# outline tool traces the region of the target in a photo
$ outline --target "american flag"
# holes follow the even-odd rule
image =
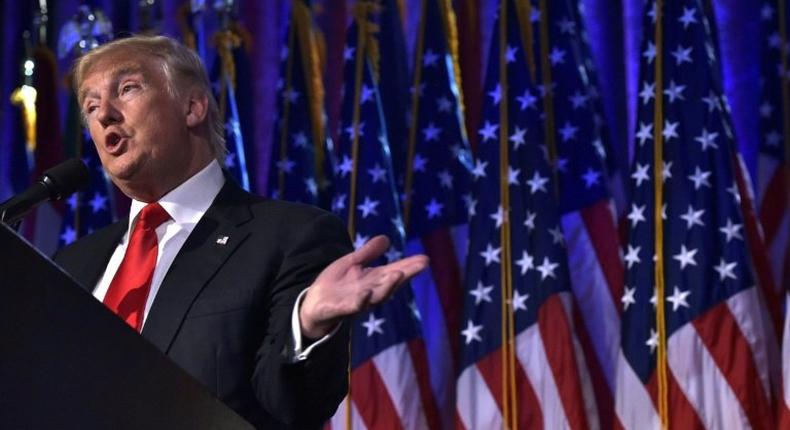
[[[348,34],[345,50],[345,81],[338,160],[334,181],[336,193],[332,203],[333,210],[348,222],[349,232],[357,248],[375,235],[386,234],[393,244],[384,257],[373,265],[401,258],[404,247],[404,229],[396,192],[385,127],[377,88],[375,56],[376,51],[370,15],[376,8],[374,3],[360,2],[355,7],[355,20]],[[350,392],[329,424],[334,428],[346,428],[347,421],[355,428],[438,428],[439,419],[429,382],[425,348],[420,331],[419,314],[410,287],[404,285],[386,302],[354,318],[352,323]]]
[[[553,138],[557,147],[557,169],[559,173],[560,205],[563,232],[566,240],[571,283],[575,299],[574,318],[593,382],[602,428],[613,428],[615,372],[619,350],[621,298],[623,290],[623,268],[618,241],[615,211],[610,186],[617,178],[612,178],[609,172],[615,165],[607,150],[606,135],[601,133],[602,127],[600,101],[591,78],[589,66],[592,62],[582,36],[583,26],[574,2],[561,0],[552,2],[541,18],[549,20],[548,26],[540,31],[539,38],[547,37],[547,51],[540,54],[547,57],[540,63],[549,66],[551,74],[543,73],[544,85],[549,75],[553,86],[552,97],[553,112],[546,112],[554,126]]]
[[[785,1],[763,1],[760,12],[763,31],[766,43],[763,48],[761,102],[759,110],[761,121],[761,139],[759,147],[757,193],[760,221],[771,260],[773,279],[780,297],[786,293],[784,336],[782,353],[783,375],[783,394],[780,409],[783,425],[790,429],[790,207],[787,202],[790,195],[788,167],[786,157],[790,140],[788,136],[790,132],[790,69],[788,65],[790,58],[790,44],[787,27],[790,22],[790,8]]]
[[[772,385],[771,358],[778,350],[768,334],[772,329],[753,275],[741,199],[744,188],[736,185],[738,165],[727,106],[723,99],[717,58],[704,6],[700,0],[649,2],[644,19],[635,156],[629,210],[629,240],[625,254],[626,282],[622,300],[622,347],[617,370],[616,411],[624,428],[657,428],[663,420],[668,427],[697,428],[773,428]],[[662,207],[655,207],[655,185],[663,186]],[[655,161],[656,137],[661,136],[663,157]],[[656,229],[663,228],[659,243],[664,252],[657,251]],[[655,275],[657,260],[663,263],[663,276]],[[655,321],[662,308],[665,319],[661,328]],[[663,285],[664,293],[659,297],[656,284]],[[665,368],[657,357],[666,357]],[[663,108],[657,107],[657,95]]]
[[[486,100],[473,172],[475,195],[470,201],[470,245],[467,259],[460,364],[457,394],[457,412],[460,427],[471,429],[494,428],[598,428],[599,422],[590,376],[574,329],[572,295],[565,247],[558,205],[555,197],[556,183],[549,160],[543,121],[543,96],[548,88],[533,82],[527,62],[531,52],[522,43],[524,31],[532,22],[536,29],[541,13],[524,2],[502,1],[493,33],[485,86]]]
[[[255,155],[253,141],[254,131],[252,117],[252,98],[251,65],[247,55],[248,43],[244,37],[246,33],[236,21],[226,28],[215,33],[213,39],[218,55],[212,73],[212,81],[216,90],[219,110],[224,119],[224,135],[226,143],[225,169],[229,171],[232,177],[246,190],[251,190],[251,180],[254,176],[252,168]]]
[[[90,177],[89,187],[85,190],[74,193],[66,201],[66,206],[61,227],[59,246],[67,246],[79,238],[113,222],[115,218],[110,182],[103,169],[94,144],[87,130],[81,126],[79,120],[70,125],[72,132],[66,135],[72,137],[71,142],[66,142],[66,146],[70,144],[88,168]],[[73,112],[78,107],[75,98],[69,106],[69,110]],[[77,118],[73,113],[69,118]]]
[[[462,269],[465,261],[467,246],[468,220],[466,202],[471,200],[471,157],[465,132],[459,84],[451,48],[455,42],[454,17],[448,1],[441,0],[427,0],[422,2],[417,58],[412,96],[414,102],[410,116],[409,169],[405,168],[404,210],[407,222],[407,254],[427,254],[430,259],[430,270],[421,273],[411,281],[416,302],[422,316],[422,326],[429,359],[431,385],[438,403],[444,428],[452,428],[455,422],[455,385],[459,347],[460,316],[463,299]]]
[[[323,179],[326,165],[324,136],[323,87],[318,65],[318,56],[310,9],[302,0],[292,2],[291,19],[281,51],[281,71],[278,83],[278,110],[268,183],[269,195],[274,198],[296,201],[328,207],[324,197],[327,181]]]

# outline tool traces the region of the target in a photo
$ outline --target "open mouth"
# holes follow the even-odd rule
[[[115,132],[110,132],[112,133],[107,134],[105,138],[105,145],[108,151],[111,153],[117,152],[120,148],[120,144],[125,138],[119,134]]]

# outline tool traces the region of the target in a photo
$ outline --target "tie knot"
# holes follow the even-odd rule
[[[159,203],[152,203],[147,205],[142,210],[138,222],[143,229],[155,229],[171,217]]]

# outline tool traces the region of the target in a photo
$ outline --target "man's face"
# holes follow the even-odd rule
[[[91,135],[104,168],[112,180],[127,195],[145,201],[156,200],[193,174],[195,158],[205,153],[205,148],[196,148],[194,142],[190,142],[190,130],[187,120],[189,100],[181,101],[169,93],[166,76],[159,59],[146,57],[139,54],[123,55],[114,54],[98,60],[86,73],[79,91],[83,95],[81,107]]]

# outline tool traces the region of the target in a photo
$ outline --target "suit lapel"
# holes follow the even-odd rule
[[[86,245],[89,249],[85,250],[86,258],[79,260],[85,263],[73,271],[72,275],[79,283],[84,288],[89,292],[93,292],[99,280],[99,278],[105,271],[109,260],[112,254],[120,242],[125,232],[128,225],[128,217],[106,228],[97,232],[94,238]]]
[[[239,228],[252,217],[249,207],[249,197],[231,181],[228,180],[209,209],[198,223],[177,255],[161,285],[145,323],[141,334],[166,354],[189,309],[197,296],[236,248],[245,240],[249,233]]]

